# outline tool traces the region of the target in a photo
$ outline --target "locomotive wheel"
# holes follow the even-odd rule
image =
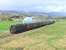
[[[32,29],[32,27],[30,26],[25,27],[27,28],[27,31]]]
[[[13,34],[17,33],[16,32],[16,30],[15,26],[11,26],[10,28],[10,32]]]

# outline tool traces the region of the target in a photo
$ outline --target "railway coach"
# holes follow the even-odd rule
[[[10,30],[10,31],[12,34],[16,34],[27,31],[38,28],[43,26],[48,25],[55,23],[55,21],[53,20],[45,20],[47,21],[43,21],[37,22],[27,23],[21,24],[11,25]]]

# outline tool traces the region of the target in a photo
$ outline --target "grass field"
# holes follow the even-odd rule
[[[8,32],[3,33],[3,35],[1,32],[0,39],[0,49],[7,50],[23,50],[21,49],[26,50],[66,50],[66,20],[62,20],[64,21],[59,21],[53,24],[42,27],[37,29],[25,32],[20,34],[16,34],[15,36],[15,34],[13,35]]]
[[[9,29],[10,25],[15,23],[15,21],[4,21],[0,22],[0,31],[4,31]]]
[[[9,30],[10,26],[16,24],[20,22],[21,23],[20,21],[16,21],[12,20],[14,21],[10,21],[6,20],[8,21],[1,21],[0,24],[0,32],[4,32]]]

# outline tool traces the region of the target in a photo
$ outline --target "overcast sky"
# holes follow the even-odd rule
[[[35,11],[48,12],[53,12],[51,11],[60,12],[66,12],[66,0],[0,0],[0,9],[3,10],[19,10],[19,11],[23,10],[28,12],[29,11]]]

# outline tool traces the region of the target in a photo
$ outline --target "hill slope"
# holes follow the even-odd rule
[[[17,49],[15,48],[23,50],[21,49],[24,48],[24,50],[43,50],[41,49],[46,50],[66,50],[66,20],[63,21],[59,21],[54,24],[45,26],[34,30],[29,31],[19,34],[15,35],[11,35],[3,38],[1,39],[0,37],[1,42],[0,40],[0,48],[5,48],[6,50],[9,49],[7,50],[13,49]],[[6,32],[5,34],[7,34]],[[3,35],[2,34],[2,36],[3,36]]]

